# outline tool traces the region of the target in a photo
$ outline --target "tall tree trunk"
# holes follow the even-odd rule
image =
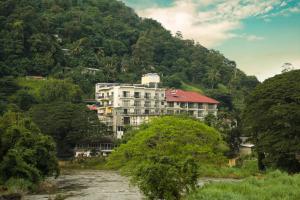
[[[258,166],[259,170],[264,171],[266,170],[266,166],[264,165],[263,160],[265,158],[265,154],[260,152],[258,152]]]

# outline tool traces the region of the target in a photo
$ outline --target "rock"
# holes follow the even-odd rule
[[[21,200],[22,198],[22,194],[16,193],[12,193],[14,194],[6,194],[0,195],[0,200]]]

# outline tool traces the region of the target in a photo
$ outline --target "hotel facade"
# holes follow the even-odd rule
[[[95,90],[95,98],[98,103],[97,110],[99,120],[111,128],[117,138],[122,138],[126,126],[130,126],[137,127],[143,123],[147,123],[152,116],[184,114],[192,116],[199,119],[204,119],[205,116],[209,114],[217,115],[217,109],[218,101],[195,92],[190,92],[177,89],[167,89],[159,87],[160,78],[156,73],[144,74],[140,84],[101,83],[96,84]]]

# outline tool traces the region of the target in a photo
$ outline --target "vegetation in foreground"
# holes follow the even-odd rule
[[[7,192],[20,192],[34,189],[46,176],[56,176],[59,174],[59,170],[57,161],[55,144],[51,137],[42,134],[37,126],[29,119],[25,117],[20,113],[7,112],[3,117],[0,117],[0,185],[4,185],[9,191]]]
[[[258,177],[250,177],[240,182],[234,182],[218,183],[208,184],[187,196],[186,200],[251,200],[296,200],[300,199],[300,174],[292,175],[278,171],[268,173],[266,176]]]
[[[149,199],[181,199],[183,193],[196,188],[199,175],[199,166],[207,164],[212,164],[222,166],[225,162],[223,155],[227,148],[219,132],[203,123],[198,120],[185,117],[167,116],[152,119],[150,123],[146,124],[133,134],[126,144],[122,144],[118,149],[110,155],[108,162],[108,166],[117,169],[121,169],[125,174],[130,176],[133,181]]]

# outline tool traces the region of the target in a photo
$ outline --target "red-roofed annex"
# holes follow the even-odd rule
[[[166,101],[169,102],[178,102],[197,103],[202,103],[215,104],[219,104],[219,102],[214,99],[208,97],[195,92],[186,91],[178,89],[168,89],[170,90],[166,90]]]

